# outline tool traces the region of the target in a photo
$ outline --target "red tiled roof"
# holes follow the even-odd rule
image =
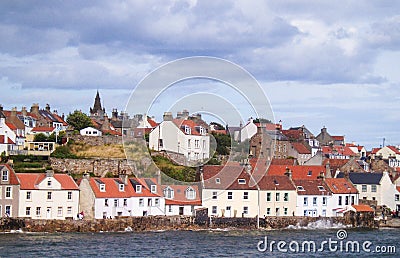
[[[400,186],[396,186],[397,191],[400,193]]]
[[[30,131],[35,132],[52,132],[57,128],[53,127],[35,127]]]
[[[6,125],[12,130],[17,130],[17,127],[13,126],[15,125],[9,122],[6,122]]]
[[[335,145],[331,147],[329,146],[323,146],[322,149],[322,153],[325,154],[337,154],[347,156],[354,156],[356,153],[349,148],[351,147],[346,146],[346,147],[339,145]]]
[[[358,191],[353,185],[353,184],[344,178],[326,178],[325,181],[331,191],[336,194],[354,194],[358,193]]]
[[[163,191],[167,186],[173,189],[174,191],[174,198],[172,199],[166,199],[165,201],[166,205],[196,205],[200,206],[202,203],[200,197],[200,193],[197,185],[190,185],[192,186],[184,185],[163,185],[162,188]],[[186,191],[189,187],[193,188],[196,194],[194,199],[193,200],[189,199],[186,198]]]
[[[375,154],[382,148],[372,148],[371,154]]]
[[[7,143],[5,142],[6,136],[4,135],[0,135],[0,144],[15,144],[14,140],[13,142],[8,136],[7,138],[8,142]]]
[[[292,130],[294,129],[290,130],[291,129],[287,130],[281,130],[282,134],[283,134],[288,137],[292,139],[295,139],[299,140],[303,138],[303,132],[300,130]]]
[[[388,148],[394,152],[396,153],[394,154],[400,154],[399,150],[394,146],[387,146]]]
[[[297,188],[297,191],[298,195],[331,195],[331,192],[323,180],[293,180]],[[299,188],[300,185],[303,189],[301,191]],[[322,191],[319,187],[323,186]]]
[[[46,174],[44,173],[18,173],[16,174],[20,182],[20,189],[26,190],[30,189],[35,190],[33,189],[38,189],[36,186],[46,178]],[[54,178],[61,184],[61,188],[64,190],[78,190],[78,187],[74,180],[69,175],[65,174],[54,174]]]
[[[300,154],[311,154],[311,151],[307,149],[307,147],[302,143],[295,142],[291,143],[291,144],[296,151]]]
[[[118,178],[90,178],[90,185],[97,199],[98,198],[128,198],[135,195],[136,194],[131,184],[129,183],[124,186],[124,191],[119,191],[119,182],[123,182]],[[105,191],[103,192],[100,191],[100,182],[105,185]],[[145,190],[143,186],[142,190],[142,194]]]
[[[58,114],[53,113],[52,115],[58,120],[58,122],[62,123],[64,127],[65,126],[68,126],[68,122],[67,124]]]
[[[336,141],[344,141],[344,136],[330,136]]]
[[[200,134],[196,129],[195,127],[198,126],[193,120],[174,119],[173,119],[174,124],[184,133],[186,134],[184,128],[183,130],[182,126],[187,126],[191,128],[191,135],[200,135]]]
[[[296,159],[279,159],[273,158],[271,164],[272,165],[287,165],[285,166],[291,165],[295,165],[296,163]]]
[[[221,134],[228,134],[226,130],[211,130],[212,133]]]
[[[148,117],[147,120],[151,127],[153,127],[153,128],[157,126],[159,124],[152,119]]]
[[[374,210],[368,205],[352,205],[353,208],[358,212],[374,212]]]
[[[268,170],[267,174],[270,175],[284,175],[286,171],[287,168],[291,170],[292,174],[292,178],[297,180],[302,179],[317,179],[321,172],[325,175],[326,170],[324,166],[315,166],[293,165],[289,166],[285,165],[271,165]]]

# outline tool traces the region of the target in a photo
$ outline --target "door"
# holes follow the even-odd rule
[[[184,215],[184,208],[185,207],[181,206],[179,208],[179,215]]]
[[[226,217],[231,217],[231,206],[227,206],[226,209]]]
[[[47,207],[46,212],[46,217],[47,219],[51,219],[51,207]]]

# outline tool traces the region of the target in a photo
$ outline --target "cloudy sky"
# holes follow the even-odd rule
[[[332,135],[346,135],[346,139],[369,147],[382,145],[382,139],[386,137],[386,144],[400,145],[399,67],[400,53],[400,1],[315,1],[311,0],[273,1],[111,1],[18,1],[0,1],[0,103],[6,108],[28,106],[38,102],[42,108],[48,102],[53,109],[66,113],[78,109],[88,112],[98,89],[108,112],[113,108],[124,109],[133,89],[147,74],[161,65],[176,59],[193,56],[212,56],[229,60],[249,71],[258,81],[268,97],[277,121],[282,120],[284,127],[305,125],[317,135],[324,125]],[[218,87],[214,85],[207,88],[212,92]]]

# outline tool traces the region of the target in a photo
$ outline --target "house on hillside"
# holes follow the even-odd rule
[[[165,199],[165,215],[180,215],[195,216],[194,211],[202,206],[201,199],[201,194],[197,185],[163,185],[162,188],[163,195]]]
[[[99,130],[95,128],[91,127],[87,127],[80,130],[80,135],[85,136],[101,136],[102,134],[103,133]]]
[[[321,130],[320,134],[317,135],[316,138],[319,142],[321,146],[328,145],[345,145],[345,141],[344,136],[332,136],[327,132],[327,128],[323,127]]]
[[[205,127],[197,124],[192,120],[178,119],[173,119],[171,112],[164,112],[163,121],[159,124],[150,132],[149,139],[149,149],[156,151],[167,151],[165,152],[184,156],[187,163],[194,163],[209,159],[210,155],[210,137]]]
[[[291,142],[290,145],[289,152],[288,150],[288,155],[297,159],[299,165],[302,165],[313,156],[310,150],[301,142]]]

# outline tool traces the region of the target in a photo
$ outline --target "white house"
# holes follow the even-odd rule
[[[348,173],[348,174],[348,178],[357,189],[359,193],[359,199],[376,201],[378,206],[385,205],[393,210],[397,208],[396,205],[395,199],[394,197],[397,191],[396,186],[391,180],[387,171],[379,173],[362,173],[352,172]],[[336,177],[342,178],[347,176],[343,172],[339,172]]]
[[[296,216],[302,216],[317,217],[321,216],[324,217],[329,216],[328,209],[328,201],[332,196],[331,192],[325,183],[322,179],[308,180],[304,180],[294,180],[297,190],[296,212],[295,213]]]
[[[328,199],[327,212],[327,216],[332,217],[338,216],[342,216],[345,211],[350,209],[351,205],[358,205],[359,201],[359,196],[358,191],[351,182],[343,178],[325,178],[325,182],[332,194]]]
[[[246,125],[241,128],[237,137],[236,141],[242,142],[248,139],[251,139],[257,132],[257,126],[253,121],[253,119],[250,119]]]
[[[196,209],[201,207],[201,202],[200,193],[197,185],[163,185],[162,187],[163,195],[165,199],[165,215],[186,215],[193,216]]]
[[[45,173],[15,173],[20,183],[20,188],[18,196],[19,204],[19,208],[18,217],[28,217],[34,219],[58,219],[75,218],[78,212],[79,202],[79,189],[73,178],[66,174],[56,174],[52,171],[48,171]]]
[[[386,160],[391,158],[392,159],[400,160],[400,152],[398,148],[394,146],[385,146],[377,151],[375,155],[375,159],[377,157],[381,157],[381,158]]]
[[[164,114],[164,120],[151,131],[149,137],[149,149],[157,151],[164,151],[173,153],[183,155],[188,162],[196,162],[209,159],[210,153],[210,138],[205,127],[198,125],[192,120],[176,119],[172,119],[172,115],[169,111]]]
[[[85,136],[101,136],[102,134],[103,133],[99,130],[95,128],[91,127],[87,127],[80,130],[80,135]]]
[[[157,187],[152,186],[148,187],[147,179],[142,179],[134,178],[128,179],[127,175],[121,175],[120,178],[91,178],[85,174],[80,183],[79,188],[81,192],[80,204],[81,210],[83,210],[88,218],[102,219],[103,218],[113,218],[121,216],[135,216],[158,215],[164,215],[164,209],[165,203],[163,198],[158,193]]]

